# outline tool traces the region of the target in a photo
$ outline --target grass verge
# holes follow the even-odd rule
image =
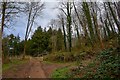
[[[69,75],[68,77],[67,73],[69,70],[69,68],[67,66],[62,68],[57,69],[52,73],[51,78],[69,78]]]
[[[11,61],[11,62],[3,64],[2,66],[2,70],[3,72],[16,65],[18,65],[23,64],[27,62],[27,60],[21,60],[15,59]]]

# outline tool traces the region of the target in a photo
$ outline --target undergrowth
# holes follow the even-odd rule
[[[69,70],[70,69],[66,66],[67,67],[60,68],[55,70],[51,76],[53,78],[69,78],[69,74],[68,76],[67,73]]]
[[[81,64],[79,64],[77,68],[73,69],[70,68],[70,66],[68,67],[63,68],[59,69],[54,72],[53,71],[53,76],[51,77],[58,78],[63,78],[61,77],[66,78],[118,78],[119,80],[120,76],[119,78],[120,74],[120,63],[119,65],[120,61],[120,55],[119,57],[120,49],[120,48],[108,48],[110,49],[106,49],[97,54],[97,55],[93,61],[90,63],[86,65],[88,66],[84,66]]]
[[[111,48],[109,49],[108,49],[101,51],[94,61],[95,62],[92,62],[83,68],[81,70],[80,68],[75,71],[71,71],[73,77],[90,78],[120,78],[119,75],[120,77],[120,70],[119,72],[120,68],[120,64],[119,64],[120,62],[120,58],[119,54],[120,52],[120,48]]]

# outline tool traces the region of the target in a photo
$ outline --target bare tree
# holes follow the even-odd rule
[[[61,24],[64,36],[64,44],[65,50],[67,50],[66,37],[66,32],[65,27],[65,23],[64,19],[65,21],[64,16],[61,12],[60,16],[59,14],[58,17],[59,18],[62,25]]]
[[[71,13],[73,7],[72,4],[72,2],[67,1],[65,5],[65,3],[62,3],[62,6],[64,6],[64,8],[62,7],[63,8],[58,8],[66,15],[67,19],[67,25],[66,23],[67,27],[66,25],[67,29],[68,37],[68,41],[69,47],[68,45],[69,49],[70,53],[71,52],[72,44],[72,33],[71,29],[72,27],[71,26],[72,22],[71,18],[72,20],[71,15],[72,11]],[[66,8],[66,12],[65,10]]]
[[[114,11],[111,5],[113,3],[108,2],[107,4],[109,8],[114,20],[117,26],[119,33],[120,31],[120,26],[118,21],[117,16]]]
[[[101,36],[100,38],[100,34],[99,27],[100,27],[98,23],[98,17],[97,19],[98,13],[98,6],[96,2],[92,3],[94,2],[91,2],[91,9],[92,7],[91,15],[93,19],[94,26],[96,38],[96,41],[98,39],[101,45],[102,50],[104,47],[102,40]]]
[[[2,2],[1,5],[2,6],[0,10],[1,12],[2,19],[1,20],[1,26],[2,32],[0,33],[3,33],[5,27],[7,27],[7,28],[11,26],[12,24],[13,22],[14,24],[15,19],[13,18],[18,17],[18,16],[20,12],[20,8],[21,10],[19,3],[15,2]]]
[[[3,49],[2,51],[2,36],[4,29],[5,28],[9,28],[12,24],[13,22],[14,24],[15,19],[14,18],[18,15],[20,7],[20,6],[16,4],[20,4],[16,2],[17,3],[13,2],[2,2],[0,3],[1,7],[0,9],[1,17],[1,22],[0,35],[1,39],[0,40],[0,44],[1,50],[0,48],[2,54]],[[3,57],[1,58],[4,58],[4,54],[2,55]],[[19,9],[18,10],[18,8],[19,8]]]
[[[24,58],[26,53],[25,54],[26,50],[26,43],[32,28],[36,18],[37,17],[39,16],[44,7],[44,4],[40,2],[29,2],[31,3],[26,3],[25,6],[25,12],[27,13],[28,17],[27,24],[25,37],[24,48],[23,58]]]

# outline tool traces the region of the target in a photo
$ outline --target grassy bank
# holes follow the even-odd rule
[[[120,65],[119,66],[120,61],[120,57],[118,56],[120,52],[120,48],[111,48],[104,50],[100,52],[95,56],[94,55],[93,59],[91,58],[87,58],[80,61],[78,65],[73,65],[76,66],[76,67],[71,68],[72,65],[58,69],[53,72],[51,76],[53,78],[120,78],[119,75],[120,77],[119,73],[119,69]]]
[[[28,60],[24,60],[14,59],[15,60],[11,60],[10,62],[3,64],[2,65],[2,71],[5,72],[3,71],[7,70],[12,67],[18,65],[26,63]]]

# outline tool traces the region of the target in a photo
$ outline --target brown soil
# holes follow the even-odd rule
[[[3,73],[2,77],[5,78],[49,78],[52,72],[53,71],[58,68],[63,67],[69,65],[67,64],[50,64],[41,62],[38,60],[34,58],[33,58],[29,60],[29,62],[16,66],[13,66],[11,69],[7,70],[4,72]]]

